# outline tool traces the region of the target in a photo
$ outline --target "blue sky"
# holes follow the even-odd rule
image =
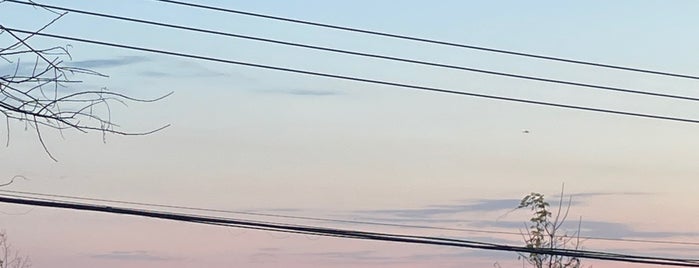
[[[517,223],[527,220],[526,212],[507,213],[527,193],[534,191],[555,197],[564,181],[567,193],[575,194],[571,218],[583,217],[583,229],[588,236],[694,241],[698,235],[697,193],[698,125],[543,107],[433,93],[234,66],[35,37],[35,46],[71,45],[72,65],[93,68],[109,78],[83,77],[81,88],[107,88],[137,97],[150,98],[174,92],[168,99],[152,104],[130,103],[128,107],[114,107],[114,118],[125,130],[140,131],[173,124],[163,132],[141,137],[108,136],[103,144],[101,134],[53,133],[45,135],[48,147],[60,162],[53,162],[46,156],[32,131],[24,131],[21,123],[12,124],[10,147],[0,149],[0,178],[23,174],[30,180],[21,180],[6,189],[211,208],[279,213],[306,216],[518,232]],[[346,1],[293,1],[203,1],[199,3],[287,17],[517,51],[696,75],[699,69],[696,49],[699,39],[694,33],[699,1],[587,1],[578,3],[502,1]],[[449,267],[498,263],[517,265],[516,255],[242,231],[128,217],[34,208],[24,215],[0,215],[13,243],[32,258],[35,266],[70,267],[302,267]],[[46,32],[235,60],[480,93],[699,119],[699,111],[693,103],[534,82],[300,49],[68,14]],[[47,1],[43,3],[296,42],[506,72],[698,97],[696,81],[601,69],[408,42],[174,6],[152,1]],[[3,26],[33,30],[52,18],[46,11],[1,2]],[[309,223],[381,231],[453,236],[519,244],[519,237],[318,222]],[[585,248],[651,254],[690,254],[696,247],[673,247],[589,240]],[[2,205],[2,212],[25,213],[28,208]],[[591,262],[596,267],[621,267],[613,263]],[[3,76],[12,66],[0,65]]]

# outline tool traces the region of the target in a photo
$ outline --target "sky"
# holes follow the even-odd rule
[[[171,123],[168,129],[146,136],[123,136],[89,133],[43,131],[45,143],[57,162],[49,159],[34,133],[19,122],[11,122],[9,146],[0,149],[0,183],[18,175],[25,176],[2,190],[9,190],[282,215],[492,231],[519,232],[529,216],[526,211],[512,211],[524,195],[538,191],[556,203],[562,184],[572,199],[568,229],[574,231],[579,219],[582,235],[591,237],[695,242],[699,236],[698,183],[699,125],[539,106],[332,79],[99,46],[37,36],[29,41],[36,47],[70,46],[71,57],[64,64],[92,69],[110,77],[77,76],[83,82],[65,90],[107,89],[139,98],[152,98],[175,92],[163,101],[113,106],[112,119],[125,131],[146,131]],[[699,2],[693,1],[421,1],[195,1],[199,4],[479,46],[692,75],[699,74],[695,25],[699,25]],[[521,264],[516,254],[438,247],[359,241],[206,226],[137,217],[0,204],[0,223],[14,247],[30,257],[35,267],[329,267],[490,267],[496,262],[507,268]],[[677,117],[699,119],[699,109],[689,101],[663,99],[351,56],[91,17],[69,13],[45,31],[51,33],[239,61],[477,93]],[[112,1],[44,1],[35,2],[286,41],[518,74],[695,97],[699,81],[560,63],[393,39],[190,8],[144,0]],[[214,214],[227,217],[385,232],[440,236],[517,245],[523,244],[519,235],[421,229],[230,214]],[[591,239],[583,242],[584,249],[667,256],[692,257],[698,246],[623,242]],[[1,25],[28,30],[39,28],[54,17],[44,10],[2,2]],[[584,260],[596,267],[632,267],[628,264]],[[0,70],[6,76],[14,66],[3,61]],[[1,45],[10,41],[2,34]]]

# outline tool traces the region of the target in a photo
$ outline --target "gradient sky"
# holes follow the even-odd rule
[[[100,134],[44,132],[46,143],[58,162],[50,161],[33,132],[13,122],[9,147],[0,150],[0,178],[27,176],[4,189],[220,209],[432,226],[517,232],[528,217],[525,211],[508,213],[527,192],[540,192],[555,200],[562,183],[573,197],[570,219],[581,219],[583,236],[686,241],[699,239],[699,163],[699,125],[543,107],[357,83],[164,56],[36,37],[34,46],[72,45],[70,64],[109,74],[109,78],[82,77],[81,89],[104,88],[147,99],[175,91],[171,97],[153,104],[130,103],[128,107],[114,109],[114,120],[126,131],[142,131],[172,123],[169,129],[141,138],[107,135],[105,144]],[[699,74],[698,1],[440,1],[196,1],[203,4],[481,46],[695,75]],[[0,227],[6,230],[14,246],[31,257],[35,267],[74,268],[97,267],[491,267],[495,261],[506,267],[519,264],[515,254],[280,234],[179,223],[135,217],[18,206],[0,204]],[[699,111],[694,103],[614,93],[320,52],[69,14],[46,32],[235,60],[473,92],[698,119]],[[46,1],[37,2],[290,41],[514,73],[699,97],[697,81],[578,66],[396,40],[174,6],[152,1]],[[522,237],[256,217],[228,214],[223,216],[389,232],[444,236],[520,245]],[[656,255],[694,257],[697,247],[588,240],[585,249]],[[34,29],[53,18],[47,11],[2,2],[0,23],[7,27]],[[595,267],[631,267],[625,264],[585,261]],[[11,65],[1,65],[4,76]]]

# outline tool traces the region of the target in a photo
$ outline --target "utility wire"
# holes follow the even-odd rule
[[[412,89],[422,91],[426,91],[482,98],[544,106],[548,106],[560,108],[621,115],[689,123],[699,123],[699,120],[650,114],[638,113],[623,111],[589,107],[515,98],[466,92],[443,88],[414,85],[380,80],[318,72],[245,62],[212,57],[141,47],[107,42],[47,33],[35,32],[19,29],[5,27],[0,25],[0,29],[22,33],[59,39],[67,40],[104,46],[115,47],[132,50],[173,56],[196,59],[207,61],[238,65],[271,70],[337,79],[373,84]]]
[[[373,58],[422,65],[450,69],[480,73],[491,75],[549,83],[560,84],[571,86],[591,88],[603,90],[659,97],[692,101],[699,101],[699,98],[693,97],[643,91],[624,88],[561,80],[502,72],[439,63],[367,53],[312,45],[258,37],[186,26],[159,22],[95,12],[39,3],[14,0],[6,0],[6,2],[33,6],[70,12],[86,15],[118,20],[164,27],[209,34],[251,40],[255,41],[322,51],[356,56]]]
[[[452,228],[428,226],[416,225],[398,224],[375,222],[352,220],[347,220],[324,218],[314,217],[298,216],[256,212],[242,211],[236,211],[217,209],[200,208],[188,206],[168,205],[148,203],[95,198],[80,197],[54,194],[46,194],[30,192],[6,190],[0,190],[0,194],[4,193],[57,198],[69,199],[87,201],[93,201],[120,204],[134,205],[154,207],[179,209],[188,210],[210,212],[224,213],[257,216],[281,218],[318,221],[356,224],[411,228],[422,229],[429,229],[451,231],[498,234],[521,235],[521,233],[500,231],[492,231],[461,228]],[[21,198],[26,196],[17,196]],[[586,239],[584,236],[580,239]]]
[[[93,201],[120,204],[145,206],[152,207],[178,209],[197,211],[222,213],[281,218],[303,220],[356,224],[393,227],[423,229],[449,231],[495,234],[514,235],[521,236],[521,233],[517,232],[500,231],[477,229],[440,227],[420,225],[400,224],[367,221],[351,220],[345,220],[329,218],[299,216],[278,214],[243,211],[237,211],[217,209],[213,209],[185,206],[156,204],[152,203],[126,201],[98,198],[81,197],[64,195],[8,190],[0,190],[0,194],[4,193],[53,198],[59,198],[86,201]],[[680,245],[699,246],[699,242],[660,240],[632,239],[585,236],[579,236],[578,239],[590,240],[643,243]],[[26,196],[16,196],[20,198]]]
[[[8,203],[34,206],[109,213],[114,214],[129,215],[212,225],[221,225],[231,227],[290,233],[367,240],[455,247],[490,250],[550,255],[602,260],[672,266],[699,267],[699,260],[610,253],[594,251],[521,247],[457,239],[422,236],[392,234],[388,233],[370,232],[310,226],[290,225],[281,223],[252,221],[246,220],[183,214],[160,211],[135,209],[87,204],[40,200],[31,198],[17,198],[0,196],[0,203]]]
[[[660,71],[600,63],[556,57],[498,49],[472,45],[423,38],[412,36],[389,33],[335,25],[290,18],[269,15],[233,9],[230,9],[180,1],[170,0],[153,0],[155,1],[196,8],[261,18],[280,21],[313,26],[332,29],[359,33],[399,39],[461,48],[484,51],[495,53],[513,55],[540,59],[545,60],[562,62],[583,65],[620,70],[643,73],[689,79],[699,80],[699,76]]]

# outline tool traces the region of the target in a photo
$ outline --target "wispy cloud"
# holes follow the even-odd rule
[[[139,73],[139,75],[149,77],[156,77],[154,78],[161,77],[167,77],[174,76],[174,74],[158,71],[143,71]]]
[[[267,90],[259,90],[258,92],[264,93],[275,94],[281,94],[301,96],[331,96],[344,95],[344,93],[340,91],[333,90],[315,89],[269,89]]]
[[[261,213],[268,212],[302,212],[303,210],[304,209],[290,208],[265,208],[267,209],[253,210],[249,210],[245,212],[249,212],[253,213],[257,212]]]
[[[351,217],[353,220],[369,222],[376,222],[392,224],[417,225],[428,225],[437,224],[454,223],[456,224],[463,223],[467,220],[461,219],[437,218],[401,218],[394,215],[388,215],[366,216],[358,216],[355,212]]]
[[[392,209],[380,210],[358,211],[356,212],[367,214],[379,214],[385,217],[390,217],[400,219],[422,219],[422,220],[435,217],[450,216],[473,212],[487,212],[511,210],[516,207],[520,200],[518,199],[480,199],[482,200],[465,201],[465,204],[449,205],[432,205],[424,208],[408,209]]]
[[[378,214],[382,218],[394,221],[418,221],[422,222],[431,221],[428,219],[435,219],[447,222],[446,217],[460,215],[468,213],[500,212],[505,213],[516,208],[522,199],[508,198],[501,199],[479,199],[462,201],[458,204],[430,205],[422,208],[402,209],[386,209],[355,211],[355,213],[376,217]],[[563,202],[564,206],[570,205],[572,207],[584,204],[589,200],[593,198],[608,197],[613,197],[627,195],[649,195],[652,193],[632,192],[582,192],[564,196]],[[547,198],[551,204],[557,205],[560,195]]]
[[[310,255],[318,257],[330,258],[335,259],[363,260],[383,260],[390,259],[390,257],[383,256],[377,255],[377,252],[370,250],[362,250],[358,251],[335,251],[329,252],[307,253],[303,255]]]
[[[667,231],[643,231],[637,230],[626,224],[600,221],[581,221],[581,234],[588,234],[592,236],[597,236],[621,238],[665,238],[676,237],[699,236],[699,233],[695,232]]]
[[[3,77],[10,77],[16,74],[23,75],[21,74],[26,74],[27,72],[31,72],[33,65],[34,64],[24,63],[6,63],[6,62],[1,65],[0,66],[0,76]]]
[[[147,77],[156,78],[165,78],[163,77],[172,78],[180,78],[203,77],[207,77],[226,76],[225,74],[213,71],[191,71],[179,69],[171,69],[173,70],[151,71],[143,71],[138,73],[139,75]]]
[[[67,66],[88,69],[99,71],[102,68],[111,68],[151,61],[149,58],[140,56],[124,56],[122,57],[107,59],[99,59],[76,61],[69,62],[67,61],[62,63],[62,66]],[[15,74],[22,75],[28,75],[45,69],[47,65],[41,62],[37,65],[33,62],[20,61],[20,58],[11,63],[0,64],[0,76],[11,76]]]
[[[247,80],[252,80],[241,75],[235,75],[223,73],[215,70],[210,69],[195,62],[181,61],[169,62],[161,64],[159,68],[139,72],[139,75],[154,78],[161,78],[165,77],[172,78],[180,78],[203,77],[221,77],[225,76],[228,77],[233,76],[238,79]]]
[[[465,250],[460,250],[459,252],[451,253],[437,253],[415,254],[405,257],[413,262],[418,261],[446,260],[457,261],[459,260],[468,261],[472,260],[474,257],[479,258],[483,258],[493,260],[493,263],[499,259],[507,259],[516,258],[516,253],[490,250],[472,249],[467,249]]]
[[[599,197],[603,197],[626,196],[640,196],[651,195],[654,193],[644,192],[580,192],[582,193],[564,194],[564,198],[571,197],[574,199],[586,199]],[[561,195],[556,195],[551,197],[558,200]]]
[[[305,257],[329,259],[328,261],[339,263],[353,263],[376,264],[404,264],[427,263],[432,262],[437,260],[447,262],[471,261],[474,257],[479,258],[484,258],[496,260],[500,258],[504,258],[508,259],[513,257],[515,253],[506,253],[495,251],[472,249],[458,249],[442,248],[426,253],[413,254],[397,253],[381,253],[371,250],[347,251],[335,251],[323,252],[305,253],[297,254]]]
[[[68,65],[76,67],[91,69],[106,68],[118,67],[122,66],[135,64],[150,61],[150,59],[142,56],[125,56],[111,59],[97,59],[91,60],[75,61],[68,64]]]
[[[114,251],[107,253],[97,254],[93,254],[89,256],[92,258],[103,259],[129,261],[167,261],[176,260],[180,258],[162,256],[156,255],[146,251],[136,250],[138,251]]]
[[[580,222],[580,229],[581,236],[585,236],[611,238],[644,238],[651,239],[677,237],[699,236],[699,233],[695,232],[655,231],[641,231],[634,228],[627,224],[603,221],[586,221],[584,220]],[[469,226],[481,228],[500,228],[514,230],[522,229],[526,221],[475,221],[469,222]],[[578,227],[578,221],[567,221],[562,228],[569,231],[576,231]]]

